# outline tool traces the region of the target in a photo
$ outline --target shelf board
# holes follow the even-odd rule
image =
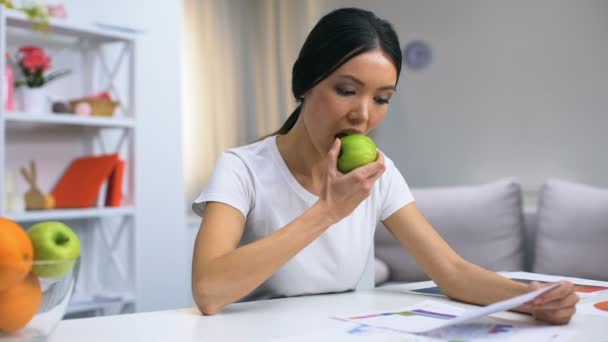
[[[70,209],[62,209],[48,210],[30,211],[16,214],[6,213],[6,217],[17,222],[28,222],[52,220],[81,219],[106,217],[126,215],[133,215],[136,210],[132,207],[118,207],[114,208],[110,207],[107,208]]]
[[[51,34],[59,35],[82,38],[88,38],[103,42],[128,41],[135,39],[135,35],[129,33],[101,28],[93,25],[89,25],[78,23],[72,21],[60,19],[50,19],[51,30]],[[24,13],[13,10],[6,10],[7,27],[12,27],[33,30],[32,24]]]
[[[90,116],[84,117],[71,114],[61,114],[47,113],[39,114],[20,112],[5,112],[3,116],[5,121],[8,123],[14,123],[18,122],[22,123],[43,124],[69,125],[105,128],[133,128],[135,125],[135,120],[127,118],[102,117],[98,116]]]

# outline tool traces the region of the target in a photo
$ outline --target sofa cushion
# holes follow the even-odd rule
[[[521,185],[514,179],[510,178],[483,185],[454,187],[412,189],[417,206],[427,219],[446,241],[464,258],[485,268],[496,271],[512,271],[521,270],[523,266],[523,241],[524,237],[522,207]],[[375,243],[376,256],[389,264],[391,281],[420,281],[429,279],[414,259],[381,224],[376,230]]]
[[[602,280],[608,280],[608,263],[605,259],[608,255],[608,189],[602,189],[560,180],[553,179],[546,182],[541,189],[538,215],[539,219],[533,268],[533,272]]]

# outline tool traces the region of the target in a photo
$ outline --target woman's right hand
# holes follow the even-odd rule
[[[378,150],[378,156],[376,161],[357,168],[346,174],[342,174],[337,168],[337,162],[341,147],[341,143],[340,139],[336,138],[328,154],[328,161],[326,178],[318,201],[323,204],[328,211],[332,222],[337,222],[350,214],[363,200],[369,196],[375,182],[385,172],[384,155]]]

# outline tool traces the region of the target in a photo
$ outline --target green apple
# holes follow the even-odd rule
[[[348,135],[341,138],[341,148],[340,155],[338,159],[338,170],[343,173],[347,173],[356,168],[372,162],[377,159],[377,147],[373,140],[367,136],[362,134],[351,134],[353,135]]]
[[[28,230],[28,234],[32,242],[34,249],[34,258],[35,262],[32,271],[37,275],[41,277],[52,278],[59,278],[73,268],[76,260],[80,255],[80,240],[70,227],[61,222],[55,221],[38,222]]]

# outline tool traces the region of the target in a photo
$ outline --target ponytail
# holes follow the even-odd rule
[[[279,130],[272,134],[275,135],[282,135],[286,134],[293,128],[299,117],[302,109],[302,104],[300,103],[280,128]]]
[[[299,117],[302,109],[302,103],[300,103],[296,108],[290,115],[281,127],[276,131],[270,134],[264,136],[257,140],[258,141],[264,140],[265,138],[276,135],[284,135],[286,134],[293,128]]]

